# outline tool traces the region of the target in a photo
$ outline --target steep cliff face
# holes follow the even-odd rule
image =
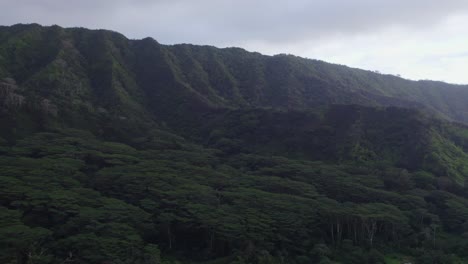
[[[65,29],[58,27],[42,27],[38,25],[18,25],[0,28],[0,77],[13,79],[24,94],[47,99],[63,113],[83,110],[105,112],[113,116],[151,117],[155,114],[161,119],[176,114],[183,115],[189,112],[214,108],[249,108],[268,107],[280,109],[315,109],[331,104],[358,104],[372,106],[395,106],[425,109],[431,113],[458,121],[468,121],[468,87],[428,81],[414,82],[395,77],[287,55],[265,56],[235,48],[218,49],[206,46],[180,45],[168,46],[159,44],[154,39],[130,40],[117,33],[103,30]]]

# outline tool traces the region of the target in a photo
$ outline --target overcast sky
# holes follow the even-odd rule
[[[414,79],[429,79],[468,84],[468,0],[277,0],[56,0],[0,0],[0,25],[35,22],[45,25],[55,24],[66,27],[75,26],[110,29],[120,32],[131,38],[143,38],[149,36],[164,44],[187,43],[214,45],[220,47],[237,46],[267,54],[287,53],[392,74],[399,74],[403,77]]]

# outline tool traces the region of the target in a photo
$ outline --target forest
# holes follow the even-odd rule
[[[130,40],[117,32],[30,24],[0,28],[0,263],[74,263],[232,264],[385,263],[468,263],[468,87],[429,81],[410,81],[401,78],[288,55],[267,56],[235,48],[219,49],[211,46],[163,45],[152,39]]]

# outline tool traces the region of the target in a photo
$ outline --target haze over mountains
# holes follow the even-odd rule
[[[61,263],[68,261],[84,263],[233,263],[387,263],[409,259],[422,263],[463,263],[467,261],[468,207],[468,190],[465,183],[468,175],[468,86],[429,81],[410,81],[397,77],[289,55],[267,56],[239,49],[189,45],[161,45],[155,39],[130,40],[117,32],[20,24],[0,29],[0,198],[0,245],[0,260],[6,263]]]

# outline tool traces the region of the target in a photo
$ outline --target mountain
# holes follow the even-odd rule
[[[58,27],[42,27],[38,25],[17,25],[1,28],[0,76],[11,78],[29,95],[47,99],[64,113],[85,109],[93,115],[99,108],[113,116],[128,115],[133,118],[145,116],[173,120],[167,117],[189,109],[199,110],[214,108],[246,108],[315,109],[331,104],[356,104],[372,106],[402,106],[428,110],[432,113],[461,122],[468,121],[467,87],[428,81],[408,81],[395,76],[380,74],[287,55],[266,56],[236,48],[219,49],[205,46],[182,45],[164,46],[149,38],[141,40],[129,40],[120,34],[102,30],[92,31],[84,29],[65,29]],[[70,100],[73,104],[59,105],[64,98]]]
[[[45,27],[33,24],[0,27],[0,231],[0,260],[4,263],[334,263],[397,263],[405,261],[420,263],[464,263],[468,261],[468,188],[465,184],[468,172],[468,86],[429,81],[410,81],[401,78],[288,55],[265,56],[240,49],[189,45],[163,45],[152,39],[130,40],[116,32],[78,28]]]

